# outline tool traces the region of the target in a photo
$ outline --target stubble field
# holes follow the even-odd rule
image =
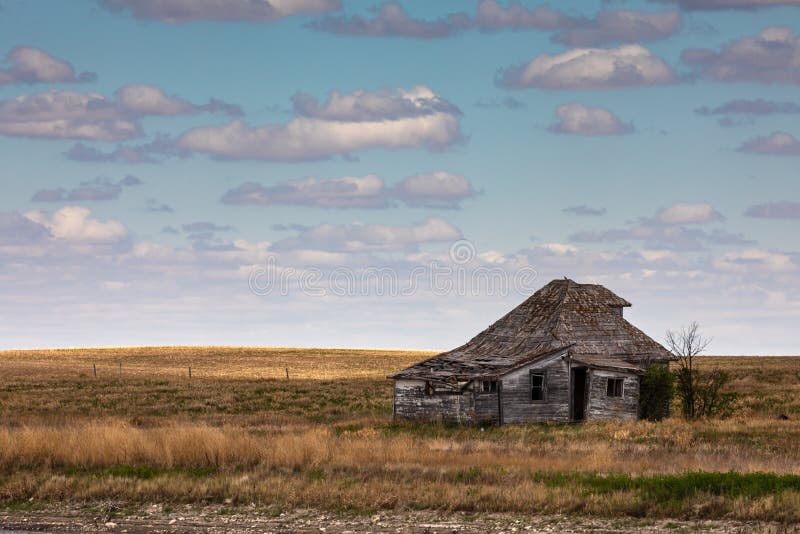
[[[722,367],[734,376],[730,388],[740,395],[735,416],[725,420],[687,422],[675,417],[660,423],[640,421],[487,428],[448,427],[440,424],[394,423],[391,417],[391,384],[385,376],[431,353],[363,350],[165,347],[0,352],[0,509],[22,512],[64,503],[88,509],[113,503],[116,508],[218,506],[221,511],[248,505],[269,516],[304,509],[359,515],[396,511],[433,511],[470,513],[571,514],[596,517],[763,520],[793,523],[800,521],[800,358],[758,357],[704,357],[699,362],[703,368]]]

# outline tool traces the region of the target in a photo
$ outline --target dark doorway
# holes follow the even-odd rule
[[[586,387],[587,369],[582,367],[583,368],[572,368],[572,421],[582,421],[585,417],[586,395]]]

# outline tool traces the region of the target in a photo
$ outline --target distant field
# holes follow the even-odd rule
[[[571,513],[607,516],[800,520],[800,357],[702,357],[700,366],[725,368],[733,375],[731,389],[741,395],[737,415],[729,420],[687,423],[675,417],[662,423],[622,422],[478,429],[391,421],[391,384],[384,376],[431,354],[399,351],[166,347],[154,348],[0,352],[0,507],[23,510],[65,501],[88,507],[102,500],[133,508],[151,503],[255,505],[269,514],[304,507],[361,513],[383,510],[438,510],[480,512]]]

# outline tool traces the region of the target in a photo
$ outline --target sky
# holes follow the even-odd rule
[[[243,345],[449,349],[460,345],[554,278],[602,284],[633,303],[625,316],[659,342],[670,331],[697,320],[716,354],[800,354],[800,0],[657,0],[539,1],[181,0],[0,0],[0,348],[154,345]]]

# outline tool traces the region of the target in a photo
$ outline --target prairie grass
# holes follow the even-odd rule
[[[700,365],[725,367],[733,376],[731,387],[741,395],[737,417],[725,420],[688,422],[675,418],[657,424],[645,421],[479,428],[391,421],[391,386],[385,375],[423,357],[427,353],[296,349],[242,349],[206,347],[5,352],[0,360],[0,503],[114,500],[132,503],[253,503],[276,510],[303,507],[366,512],[388,508],[540,513],[573,513],[627,516],[800,520],[800,413],[798,405],[800,358],[703,358]],[[122,378],[113,366],[123,361]],[[187,378],[190,360],[194,377]]]

